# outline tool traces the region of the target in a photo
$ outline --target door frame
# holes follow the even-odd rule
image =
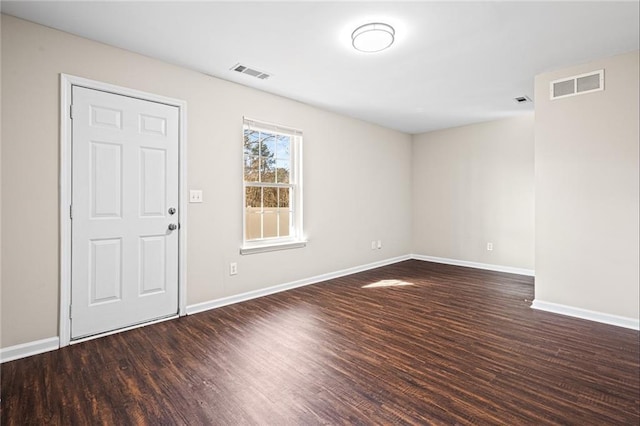
[[[71,219],[72,181],[72,125],[71,114],[72,86],[78,86],[177,107],[179,122],[178,140],[179,172],[178,180],[180,223],[178,238],[178,316],[186,316],[186,286],[187,194],[186,186],[187,180],[187,162],[186,158],[187,132],[187,101],[167,97],[120,86],[61,73],[60,78],[60,174],[59,178],[60,200],[60,275],[59,346],[63,347],[74,343],[115,333],[131,328],[136,328],[155,322],[175,318],[175,316],[137,325],[76,340],[71,341],[71,320],[70,316],[71,298],[71,275],[72,223]]]

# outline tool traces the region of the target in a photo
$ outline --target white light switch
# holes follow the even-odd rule
[[[203,194],[202,190],[190,190],[189,193],[189,202],[192,203],[202,203],[203,201]]]

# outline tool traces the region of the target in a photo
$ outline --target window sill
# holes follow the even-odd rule
[[[256,245],[250,245],[244,246],[240,248],[240,254],[244,255],[267,252],[276,251],[306,247],[307,241],[303,240],[304,241],[298,241],[281,243],[277,243]]]

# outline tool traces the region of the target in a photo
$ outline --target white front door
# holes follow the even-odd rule
[[[179,178],[179,113],[177,107],[73,85],[72,92],[72,174],[71,339],[76,339],[178,314]]]

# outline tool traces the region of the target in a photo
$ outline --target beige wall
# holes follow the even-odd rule
[[[406,135],[151,59],[3,15],[2,20],[2,259],[2,348],[58,335],[59,254],[59,73],[65,73],[185,100],[188,104],[188,187],[204,190],[204,203],[188,206],[188,304],[203,302],[410,253],[411,201],[411,137]],[[304,223],[309,242],[306,248],[242,256],[238,255],[242,232],[242,115],[304,129]],[[239,275],[228,277],[228,262],[238,262]],[[370,240],[383,240],[383,250],[370,250]]]
[[[638,319],[638,52],[536,77],[536,123],[532,115],[411,136],[335,114],[148,58],[3,15],[1,25],[1,89],[0,228],[2,232],[0,251],[1,348],[58,335],[59,255],[59,73],[67,73],[188,101],[188,188],[204,190],[205,203],[189,205],[187,304],[195,304],[410,253],[534,270],[534,126],[536,171],[535,242],[536,299]],[[309,242],[307,248],[242,256],[238,254],[242,232],[242,115],[304,129],[304,223]],[[549,80],[605,67],[607,88],[604,92],[549,102]],[[228,262],[238,262],[239,275],[228,277]],[[370,240],[383,240],[383,250],[370,250]],[[494,251],[486,251],[486,242],[494,243]]]
[[[639,131],[639,55],[635,52],[537,76],[535,80],[536,117],[535,130],[536,218],[536,301],[550,302],[635,319],[639,319]],[[599,69],[605,69],[605,91],[550,101],[549,96],[549,81]]]
[[[413,253],[422,255],[534,270],[534,229],[533,134],[534,116],[530,114],[525,116],[437,131],[414,136],[413,155]],[[487,251],[487,242],[493,243],[493,251]]]

